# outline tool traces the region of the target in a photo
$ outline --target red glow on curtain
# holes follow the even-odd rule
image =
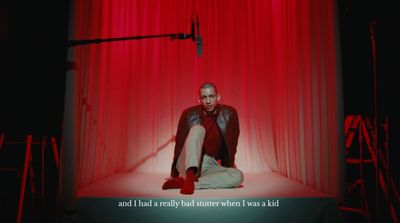
[[[196,57],[196,45],[191,40],[147,39],[136,41],[123,41],[74,47],[75,59],[78,65],[76,86],[79,103],[78,121],[77,170],[78,174],[77,183],[78,188],[115,173],[125,171],[164,172],[169,173],[173,152],[173,140],[181,110],[197,103],[197,89],[202,82],[210,81],[216,84],[222,97],[222,103],[231,105],[238,109],[241,130],[236,161],[238,168],[246,172],[275,171],[325,192],[335,194],[337,186],[338,138],[338,121],[337,105],[339,100],[337,96],[334,23],[334,1],[300,0],[285,1],[263,0],[246,1],[242,0],[165,1],[157,0],[88,0],[76,1],[71,14],[73,18],[71,39],[89,39],[151,35],[182,32],[190,33],[190,17],[194,11],[198,12],[203,43],[203,57]]]

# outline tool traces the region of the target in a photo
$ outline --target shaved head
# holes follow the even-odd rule
[[[199,93],[200,93],[202,89],[211,88],[213,88],[215,92],[215,94],[218,94],[217,88],[213,83],[209,82],[206,82],[202,84],[199,89]]]

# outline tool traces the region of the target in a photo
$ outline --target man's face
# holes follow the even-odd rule
[[[218,102],[220,98],[220,96],[216,93],[214,88],[210,87],[206,87],[208,88],[201,88],[200,90],[200,94],[199,99],[205,111],[210,112],[214,111]]]

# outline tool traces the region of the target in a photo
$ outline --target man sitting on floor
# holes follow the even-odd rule
[[[219,104],[220,96],[215,85],[211,83],[204,83],[199,89],[199,99],[200,105],[190,107],[184,110],[179,121],[174,152],[174,156],[171,168],[171,177],[162,185],[162,189],[180,189],[180,193],[185,194],[193,194],[195,189],[222,188],[231,188],[240,186],[243,181],[243,173],[239,170],[235,168],[235,157],[239,134],[239,122],[236,110],[230,106]]]

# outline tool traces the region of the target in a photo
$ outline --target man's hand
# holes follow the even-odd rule
[[[164,190],[171,189],[180,189],[184,183],[185,180],[181,177],[170,177],[166,179],[167,181],[162,185],[162,189]]]

